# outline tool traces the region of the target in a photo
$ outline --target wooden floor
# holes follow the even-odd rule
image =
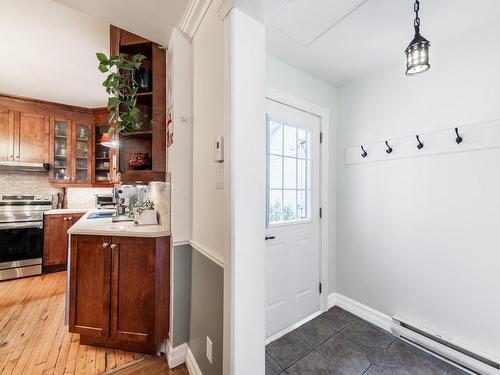
[[[189,374],[183,365],[170,372],[164,358],[145,356],[141,354],[83,345],[79,345],[79,334],[68,333],[68,327],[64,325],[66,275],[65,271],[52,274],[15,280],[0,282],[0,374],[101,374],[105,373],[124,374],[163,374],[180,375]]]

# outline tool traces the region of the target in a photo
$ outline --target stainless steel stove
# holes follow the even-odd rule
[[[42,273],[43,242],[43,216],[44,212],[52,208],[52,196],[48,195],[2,195],[0,201],[0,281],[5,280],[40,274]]]

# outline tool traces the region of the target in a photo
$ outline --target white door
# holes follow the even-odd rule
[[[316,116],[269,99],[267,103],[267,129],[268,133],[267,152],[267,217],[266,240],[266,337],[270,337],[319,311],[320,307],[320,293],[319,289],[320,277],[320,236],[319,213],[320,191],[320,119]]]

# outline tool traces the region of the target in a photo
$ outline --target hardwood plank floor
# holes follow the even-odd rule
[[[83,345],[79,345],[79,335],[68,332],[68,327],[64,325],[66,275],[65,271],[52,274],[0,282],[0,375],[21,374],[102,374],[107,373],[120,374],[152,374],[189,375],[184,365],[170,371],[164,358],[146,356],[142,354]]]

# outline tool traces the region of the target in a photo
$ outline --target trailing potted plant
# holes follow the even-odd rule
[[[103,85],[110,96],[107,103],[108,113],[108,122],[110,126],[107,134],[110,139],[113,134],[121,134],[139,131],[142,129],[143,125],[144,116],[137,105],[137,94],[139,86],[136,80],[136,72],[145,58],[142,54],[137,54],[130,57],[126,54],[121,54],[108,57],[103,53],[97,53],[96,56],[99,61],[99,65],[98,69],[103,73],[108,73]]]

